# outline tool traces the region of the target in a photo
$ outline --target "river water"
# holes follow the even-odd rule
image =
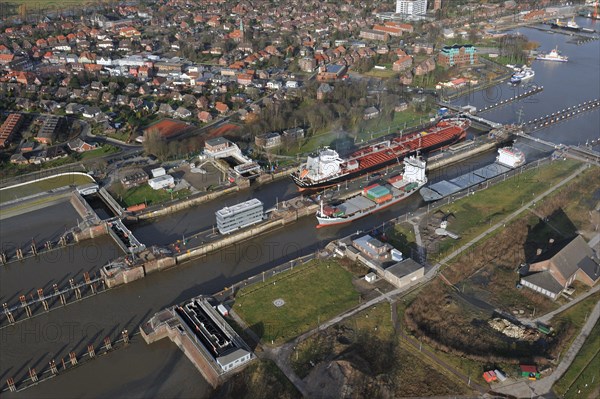
[[[24,379],[29,366],[45,369],[51,358],[59,359],[73,350],[81,354],[90,342],[99,345],[105,335],[116,339],[123,328],[133,332],[155,312],[196,295],[215,293],[232,284],[294,258],[314,252],[333,239],[376,226],[394,217],[413,211],[423,204],[420,196],[415,195],[395,206],[346,226],[316,229],[314,217],[307,217],[289,226],[166,271],[150,275],[144,279],[0,330],[0,382],[11,376],[17,381]],[[166,341],[147,346],[137,337],[128,348],[94,360],[84,366],[20,393],[4,395],[10,397],[206,397],[212,390],[176,346]],[[548,51],[558,44],[560,50],[571,58],[568,64],[533,63],[536,74],[534,82],[544,86],[544,91],[535,96],[485,114],[486,118],[506,123],[517,121],[516,111],[522,107],[525,121],[600,96],[600,48],[598,40],[578,46],[568,43],[568,36],[523,28],[522,32],[542,44],[541,50]],[[282,180],[265,186],[244,191],[217,200],[155,221],[131,226],[133,232],[144,244],[167,244],[188,235],[211,228],[214,223],[214,211],[226,205],[231,205],[253,197],[260,198],[268,209],[277,202],[298,195],[290,180]],[[5,300],[49,282],[63,280],[66,274],[91,269],[116,252],[113,243],[96,239],[93,244],[95,250],[94,261],[88,261],[90,244],[74,246],[70,261],[14,265],[0,281],[0,296]],[[533,134],[555,142],[574,144],[599,137],[600,113],[595,111]],[[486,93],[477,93],[457,101],[483,107],[487,102],[513,96],[507,84],[502,84]],[[464,164],[434,173],[429,177],[433,181],[458,175],[466,170],[492,161],[495,154],[490,152],[475,158]],[[531,160],[542,155],[524,142],[519,142]],[[578,19],[579,25],[590,26],[592,20]],[[501,98],[487,99],[494,93],[500,93]],[[31,276],[39,270],[44,269],[40,277]]]

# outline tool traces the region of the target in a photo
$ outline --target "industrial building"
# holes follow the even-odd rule
[[[254,198],[248,201],[230,207],[226,207],[217,211],[216,213],[217,227],[221,234],[227,234],[239,229],[255,224],[263,220],[263,203],[259,200]]]

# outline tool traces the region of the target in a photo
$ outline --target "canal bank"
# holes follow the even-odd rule
[[[310,218],[301,219],[289,229],[280,229],[270,234],[243,242],[185,263],[178,268],[150,275],[145,279],[84,301],[23,322],[23,326],[2,332],[0,367],[0,379],[4,382],[7,375],[26,376],[28,365],[46,364],[53,355],[67,354],[70,348],[85,352],[87,342],[97,342],[92,337],[113,333],[115,337],[125,328],[133,329],[159,310],[200,294],[214,293],[237,282],[295,258],[300,254],[310,254],[332,239],[380,225],[383,221],[412,212],[420,206],[420,199],[414,196],[394,207],[363,219],[352,225],[329,229],[314,230],[316,222]],[[209,397],[210,389],[175,345],[161,341],[150,346],[135,342],[127,349],[96,359],[85,366],[32,388],[24,394],[2,394],[7,397],[133,397]],[[593,46],[589,43],[576,47],[586,52],[569,54],[575,68],[566,76],[551,76],[538,71],[536,79],[542,79],[546,90],[530,100],[553,93],[542,104],[525,101],[491,111],[485,116],[492,120],[507,121],[495,117],[496,112],[516,121],[515,111],[523,105],[528,120],[579,102],[576,96],[597,97],[599,81],[594,79],[581,83],[574,82],[573,76],[597,76],[598,63],[597,41]],[[163,241],[167,244],[181,238],[183,234],[200,231],[202,226],[212,226],[215,214],[203,209],[208,203],[199,208],[191,208],[158,220],[152,224],[140,224],[131,230],[145,243]],[[587,115],[536,133],[537,136],[570,144],[584,143],[587,139],[597,137],[597,113]],[[295,188],[289,181],[282,180],[253,191],[248,190],[247,196],[264,195],[265,201],[275,205],[277,195],[281,201],[286,191],[296,196]],[[488,152],[461,165],[439,170],[431,174],[430,179],[449,178],[464,173],[466,168],[492,162],[495,154]],[[530,160],[540,153],[528,144],[518,142]],[[242,202],[233,195],[221,198],[232,203]],[[555,43],[541,40],[545,50],[553,48]],[[61,261],[55,270],[72,267]],[[267,190],[274,194],[271,199],[263,193]],[[540,114],[532,115],[535,108],[540,106]],[[212,221],[204,224],[207,212]],[[552,39],[560,35],[547,35],[545,39]],[[229,205],[220,200],[215,206]],[[25,268],[16,271],[25,274]]]

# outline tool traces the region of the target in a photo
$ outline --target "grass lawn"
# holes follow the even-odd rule
[[[440,208],[446,214],[453,213],[455,217],[450,220],[449,229],[463,236],[459,242],[449,238],[444,239],[434,251],[430,251],[430,255],[437,254],[437,258],[442,258],[444,253],[451,249],[452,245],[460,246],[480,234],[492,225],[516,210],[525,203],[571,174],[582,164],[572,160],[556,161],[548,165],[528,171],[472,195]]]
[[[81,160],[93,159],[94,158],[101,157],[106,155],[118,153],[120,150],[118,147],[110,145],[105,145],[101,147],[94,150],[89,151],[82,153],[81,154]]]
[[[11,187],[0,190],[0,203],[6,202],[18,198],[27,196],[57,188],[69,185],[80,185],[90,183],[94,181],[92,177],[87,175],[81,175],[78,174],[74,175],[69,175],[52,177],[44,180],[36,181],[17,187]]]
[[[371,77],[387,79],[392,78],[398,75],[399,73],[395,71],[390,67],[387,68],[383,70],[373,68],[373,69],[363,74],[363,75]]]
[[[591,312],[596,304],[600,299],[600,292],[596,292],[572,307],[554,316],[549,324],[553,326],[558,325],[570,325],[576,328],[577,332],[582,328],[586,321],[587,317]]]
[[[584,344],[571,365],[564,375],[554,386],[554,391],[558,396],[567,399],[585,397],[598,397],[600,386],[600,323],[597,322],[591,332]]]
[[[174,199],[186,197],[190,194],[190,190],[184,189],[168,193],[165,189],[155,190],[147,184],[142,185],[131,189],[125,192],[120,199],[117,195],[117,198],[127,207],[145,202],[149,206],[154,205]]]
[[[129,132],[121,131],[122,132],[118,132],[111,134],[106,135],[106,136],[126,143],[130,136],[130,134]]]
[[[396,248],[408,257],[412,251],[416,251],[416,242],[414,230],[412,225],[408,223],[400,223],[395,225],[391,228],[386,231],[386,235],[389,242]]]
[[[357,141],[366,141],[390,134],[397,133],[397,131],[411,128],[427,121],[427,114],[408,109],[404,111],[394,113],[394,118],[390,121],[381,117],[370,120],[366,122],[363,128],[361,128],[357,136]]]
[[[280,344],[304,332],[317,327],[319,322],[324,322],[358,303],[358,293],[352,284],[352,275],[333,260],[313,261],[273,277],[264,282],[242,289],[236,296],[234,309],[246,323],[260,338],[265,343]],[[273,301],[282,298],[286,303],[280,307],[274,306]]]

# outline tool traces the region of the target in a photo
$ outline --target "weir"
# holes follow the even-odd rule
[[[600,99],[595,99],[593,100],[589,100],[574,106],[569,107],[545,116],[528,121],[523,126],[527,132],[532,132],[552,125],[575,117],[583,113],[595,110],[600,106]]]

